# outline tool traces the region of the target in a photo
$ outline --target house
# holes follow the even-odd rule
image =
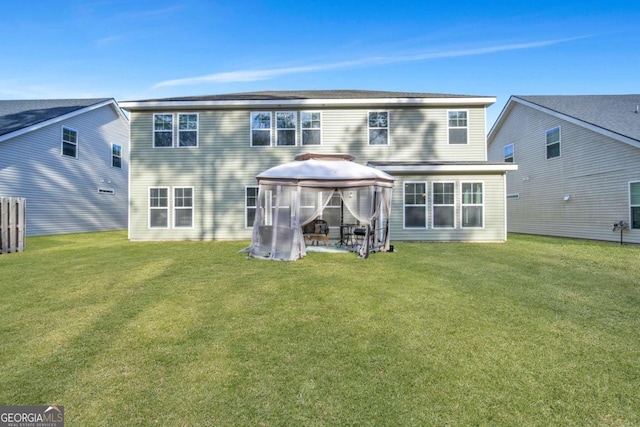
[[[620,231],[613,232],[614,223],[624,222],[628,229],[622,231],[624,241],[640,244],[640,95],[587,95],[583,96],[511,96],[488,136],[489,160],[518,163],[519,168],[507,177],[508,206],[508,230],[514,232],[602,240],[620,240]]]
[[[27,206],[26,225],[28,235],[43,235],[121,229],[127,228],[129,126],[128,119],[112,98],[94,99],[0,100],[0,197],[25,197]]]
[[[392,197],[390,233],[393,240],[436,241],[504,241],[506,237],[505,174],[517,167],[511,163],[486,161],[486,108],[495,102],[495,97],[416,93],[348,90],[315,91],[273,91],[130,101],[119,104],[130,113],[131,133],[129,236],[131,240],[251,239],[258,195],[257,175],[268,169],[294,160],[295,155],[307,153],[352,155],[362,165],[373,166],[397,178]],[[341,224],[346,221],[339,196],[329,200],[321,215],[330,224],[330,238],[338,241]]]

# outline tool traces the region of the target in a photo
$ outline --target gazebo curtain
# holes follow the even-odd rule
[[[249,254],[255,257],[277,260],[294,260],[306,255],[306,250],[302,227],[319,216],[329,203],[334,192],[338,191],[345,207],[361,225],[366,226],[367,232],[364,245],[361,249],[362,256],[369,253],[370,233],[375,233],[375,241],[379,243],[379,249],[385,251],[389,249],[388,219],[390,215],[391,194],[392,188],[370,185],[359,187],[332,188],[299,186],[291,183],[279,184],[259,184],[258,203],[253,230],[253,239]]]

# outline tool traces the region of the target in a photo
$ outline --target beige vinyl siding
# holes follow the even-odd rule
[[[129,148],[127,123],[110,104],[66,119],[0,142],[0,158],[3,164],[0,168],[0,196],[24,197],[27,201],[27,235],[43,235],[126,229],[127,219]],[[78,131],[78,158],[63,156],[61,152],[62,126]],[[112,142],[123,148],[122,168],[112,168]],[[98,194],[98,188],[112,189],[114,194]]]
[[[508,199],[508,229],[512,232],[617,241],[621,235],[612,232],[613,223],[620,220],[629,221],[628,181],[640,180],[640,149],[523,105],[515,104],[503,126],[496,134],[489,150],[490,159],[496,159],[503,146],[514,142],[515,158],[520,170],[508,174],[507,182],[507,194],[519,194],[519,199]],[[561,126],[561,156],[553,159],[546,159],[545,144],[545,131],[557,126]],[[631,230],[624,233],[624,241],[640,243],[640,230]],[[567,202],[565,196],[571,197]]]
[[[469,145],[451,146],[447,144],[447,107],[440,108],[366,109],[339,108],[311,109],[322,113],[322,146],[301,146],[299,126],[296,146],[250,147],[250,115],[252,111],[298,111],[311,111],[307,108],[222,110],[193,110],[199,113],[199,146],[187,148],[153,148],[153,113],[183,113],[183,110],[131,112],[132,161],[130,216],[130,238],[134,240],[177,239],[251,239],[251,229],[244,227],[245,203],[245,186],[256,185],[255,176],[268,168],[294,160],[295,155],[306,152],[331,153],[347,153],[355,156],[358,163],[365,164],[369,160],[409,161],[424,160],[485,160],[485,108],[463,108],[469,112]],[[155,187],[194,187],[194,229],[148,229],[148,188]],[[389,111],[390,131],[388,146],[369,146],[368,141],[367,120],[369,111]],[[275,132],[275,117],[272,121],[272,131]]]

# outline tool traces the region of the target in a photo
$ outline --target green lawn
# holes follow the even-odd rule
[[[203,426],[258,425],[343,426],[509,425],[640,426],[640,246],[513,235],[506,244],[394,243],[398,252],[374,254],[363,260],[352,254],[313,253],[293,263],[249,259],[239,252],[248,242],[164,242],[130,243],[124,231],[29,238],[26,252],[0,255],[0,405],[65,405],[66,426]]]

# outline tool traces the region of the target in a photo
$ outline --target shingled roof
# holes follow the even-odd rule
[[[56,118],[91,106],[97,104],[113,100],[110,98],[94,98],[92,99],[58,99],[36,100],[0,100],[0,136],[14,132],[24,128],[40,124]]]
[[[479,96],[410,92],[375,91],[367,90],[281,90],[279,91],[263,91],[197,96],[178,97],[139,101],[139,102],[150,101],[255,101],[288,100],[343,99],[362,99],[405,98],[409,99],[428,98],[476,98]]]
[[[625,137],[640,141],[640,94],[629,94],[627,95],[567,95],[545,96],[525,96],[515,95],[511,99],[516,102],[520,100],[579,121]]]

